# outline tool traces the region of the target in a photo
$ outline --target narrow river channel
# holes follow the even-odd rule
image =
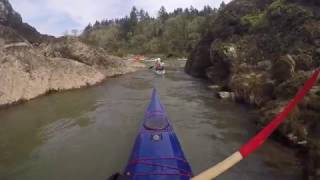
[[[0,180],[104,180],[113,173],[121,171],[124,167],[128,158],[140,123],[151,94],[152,86],[156,86],[187,157],[191,164],[195,174],[217,163],[235,151],[255,133],[255,128],[253,123],[254,113],[249,109],[233,103],[216,99],[213,91],[207,88],[208,84],[204,81],[186,75],[180,62],[168,67],[168,74],[163,77],[158,76],[147,70],[109,79],[104,83],[94,87],[48,95],[23,104],[0,110]],[[292,150],[288,149],[273,141],[269,141],[263,148],[217,179],[220,180],[290,180],[301,179],[301,168]]]

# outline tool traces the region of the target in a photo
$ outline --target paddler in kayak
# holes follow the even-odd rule
[[[159,57],[157,60],[156,58],[155,66],[154,66],[156,71],[163,71],[164,69],[164,64]]]

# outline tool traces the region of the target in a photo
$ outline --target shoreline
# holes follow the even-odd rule
[[[29,99],[20,99],[17,101],[11,103],[3,104],[0,105],[0,111],[6,109],[8,109],[14,107],[18,105],[22,105],[23,104],[42,97],[58,93],[71,91],[84,89],[94,87],[102,84],[108,81],[108,79],[114,78],[128,74],[136,72],[141,70],[146,67],[145,66],[143,63],[131,62],[126,62],[126,66],[124,67],[120,67],[120,72],[118,73],[104,74],[105,77],[102,79],[92,84],[86,83],[87,84],[79,87],[75,87],[63,89],[56,90],[54,89],[48,90],[45,92],[41,94],[36,95],[36,96]]]

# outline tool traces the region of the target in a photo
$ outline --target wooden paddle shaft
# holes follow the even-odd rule
[[[192,178],[192,180],[208,180],[213,179],[229,169],[233,166],[239,162],[243,159],[243,157],[240,152],[236,152],[226,159],[213,167],[207,170]]]

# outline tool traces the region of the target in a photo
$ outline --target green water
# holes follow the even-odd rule
[[[252,120],[253,115],[247,108],[228,102],[221,101],[215,98],[212,90],[208,89],[205,81],[192,78],[185,74],[181,66],[175,65],[168,69],[168,74],[163,77],[157,76],[148,71],[142,71],[120,77],[110,79],[101,85],[85,89],[59,93],[39,98],[35,100],[0,111],[0,180],[103,180],[111,174],[123,169],[128,158],[139,124],[143,117],[144,111],[149,100],[153,83],[157,86],[162,101],[165,106],[188,159],[192,165],[193,171],[197,173],[218,162],[234,152],[254,134],[255,130]],[[226,180],[264,180],[275,179],[284,180],[301,179],[301,168],[292,151],[270,140],[263,148],[217,179]]]

